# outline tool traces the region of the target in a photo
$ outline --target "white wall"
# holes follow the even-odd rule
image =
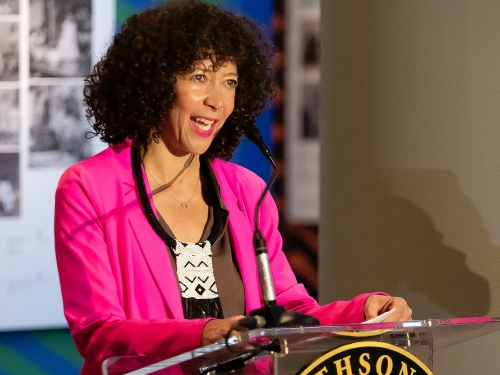
[[[320,107],[321,177],[320,191],[321,203],[319,277],[321,302],[350,297],[363,291],[382,290],[408,298],[417,319],[463,316],[500,315],[500,103],[500,2],[495,0],[387,1],[323,0],[321,6],[321,100]]]

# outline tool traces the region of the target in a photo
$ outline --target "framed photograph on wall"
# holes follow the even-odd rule
[[[5,89],[0,91],[0,150],[3,148],[15,145],[19,145],[20,137],[19,108],[19,93],[17,89]]]
[[[92,151],[89,143],[84,134],[89,130],[82,98],[83,85],[63,85],[61,86],[31,86],[30,91],[31,112],[30,131],[30,143],[29,164],[31,168],[61,166],[67,167],[90,156]]]
[[[18,22],[0,22],[0,36],[1,34],[0,43],[0,81],[17,81],[19,74],[19,37]]]
[[[18,14],[19,10],[19,1],[21,0],[0,0],[0,15],[5,15]]]
[[[19,183],[19,153],[0,153],[0,217],[17,217],[19,214],[19,200],[20,196]]]
[[[91,35],[92,31],[91,22],[91,0],[30,0],[30,30],[29,34],[30,48],[30,74],[34,77],[84,77],[90,73],[91,63]]]

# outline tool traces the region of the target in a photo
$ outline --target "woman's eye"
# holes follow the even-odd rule
[[[238,81],[236,80],[228,80],[227,83],[229,86],[236,87],[238,85]]]
[[[195,81],[202,82],[205,80],[205,76],[202,74],[197,74],[193,76],[193,78]]]

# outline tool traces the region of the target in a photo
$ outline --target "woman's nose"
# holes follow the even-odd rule
[[[224,97],[222,89],[223,88],[218,85],[209,85],[204,103],[205,105],[210,106],[212,110],[217,111],[222,107],[224,106]]]

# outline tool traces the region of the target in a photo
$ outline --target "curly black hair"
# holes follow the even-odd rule
[[[91,123],[93,136],[99,136],[101,140],[110,144],[120,142],[129,138],[146,150],[150,142],[159,140],[163,117],[173,106],[176,96],[174,85],[178,74],[191,71],[197,62],[209,58],[216,70],[229,60],[237,65],[238,73],[238,84],[236,92],[234,110],[214,139],[205,155],[210,159],[219,158],[226,160],[230,159],[246,129],[255,124],[255,120],[261,113],[269,99],[275,94],[276,84],[273,66],[274,47],[252,21],[220,9],[213,5],[194,0],[185,0],[167,3],[132,16],[126,22],[105,55],[85,80],[84,98],[87,106],[87,117]]]

